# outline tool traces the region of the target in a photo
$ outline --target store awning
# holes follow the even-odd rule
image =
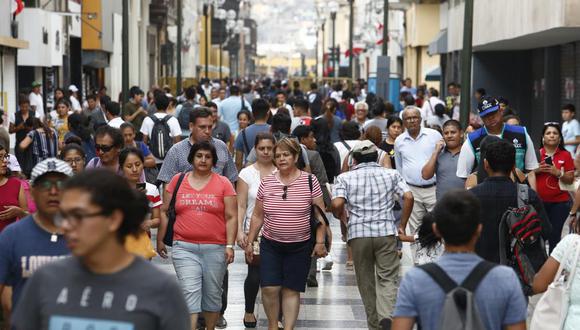
[[[439,67],[436,68],[430,71],[426,74],[425,79],[427,81],[440,81],[441,79],[441,68]]]
[[[103,51],[91,50],[82,50],[82,65],[88,67],[97,69],[101,68],[105,68],[109,66],[109,53]]]
[[[433,55],[447,53],[447,42],[448,38],[447,33],[447,29],[444,29],[439,32],[433,41],[429,44],[428,49],[428,53],[429,55]]]
[[[7,36],[0,36],[0,46],[12,48],[22,49],[26,49],[30,46],[29,45],[28,41],[19,39],[17,39]]]

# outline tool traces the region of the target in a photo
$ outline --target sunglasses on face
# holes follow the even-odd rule
[[[289,186],[284,186],[283,188],[283,192],[282,199],[285,200],[287,199],[288,187]]]
[[[52,189],[54,186],[57,190],[61,190],[63,186],[65,181],[63,180],[52,181],[48,180],[44,180],[34,184],[34,187],[44,191],[48,191]]]
[[[110,151],[115,147],[112,145],[103,145],[97,144],[96,143],[95,148],[97,151],[101,151],[105,153]]]

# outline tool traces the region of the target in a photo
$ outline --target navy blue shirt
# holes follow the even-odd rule
[[[51,242],[51,238],[52,234],[39,227],[30,215],[23,219],[12,224],[5,228],[0,235],[0,283],[4,285],[9,285],[13,286],[12,304],[15,307],[24,285],[29,277],[41,266],[69,255],[69,251],[66,245],[65,238],[61,235],[57,235],[57,242]]]

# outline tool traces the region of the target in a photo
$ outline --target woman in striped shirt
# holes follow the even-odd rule
[[[309,178],[310,174],[299,170],[296,165],[301,149],[295,139],[283,138],[274,146],[274,158],[278,171],[264,178],[258,190],[247,241],[253,243],[262,227],[262,238],[260,244],[260,273],[263,303],[268,319],[269,329],[278,329],[278,316],[280,308],[280,293],[283,301],[284,329],[293,329],[299,312],[300,302],[300,292],[304,292],[312,254],[323,258],[327,253],[324,243],[326,227],[322,221],[316,232],[316,239],[311,241],[310,226],[310,210],[313,203],[323,210],[324,206],[320,185],[315,177]],[[250,243],[246,248],[246,257],[251,261],[253,257],[253,249]]]

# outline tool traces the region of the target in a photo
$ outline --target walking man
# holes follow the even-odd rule
[[[419,109],[409,107],[404,110],[402,117],[407,130],[395,139],[395,158],[396,168],[399,172],[409,187],[413,195],[414,199],[413,210],[409,219],[409,232],[413,236],[421,223],[422,219],[426,213],[431,211],[435,205],[436,201],[436,175],[427,180],[423,178],[421,174],[423,166],[428,162],[434,152],[436,145],[442,138],[441,134],[435,130],[429,128],[421,127],[422,118]],[[406,222],[401,222],[400,233],[404,234]]]
[[[371,142],[366,140],[361,142],[352,149],[352,154],[355,162],[352,170],[339,175],[335,181],[333,192],[332,208],[334,216],[339,219],[346,219],[343,212],[348,211],[348,243],[352,248],[353,258],[356,274],[357,285],[364,304],[369,329],[380,329],[379,324],[382,320],[391,318],[396,298],[399,273],[399,259],[397,251],[397,230],[393,208],[395,204],[395,195],[403,196],[404,201],[401,221],[404,226],[409,218],[413,205],[413,195],[401,176],[397,171],[384,168],[377,164],[378,152],[376,146]]]

